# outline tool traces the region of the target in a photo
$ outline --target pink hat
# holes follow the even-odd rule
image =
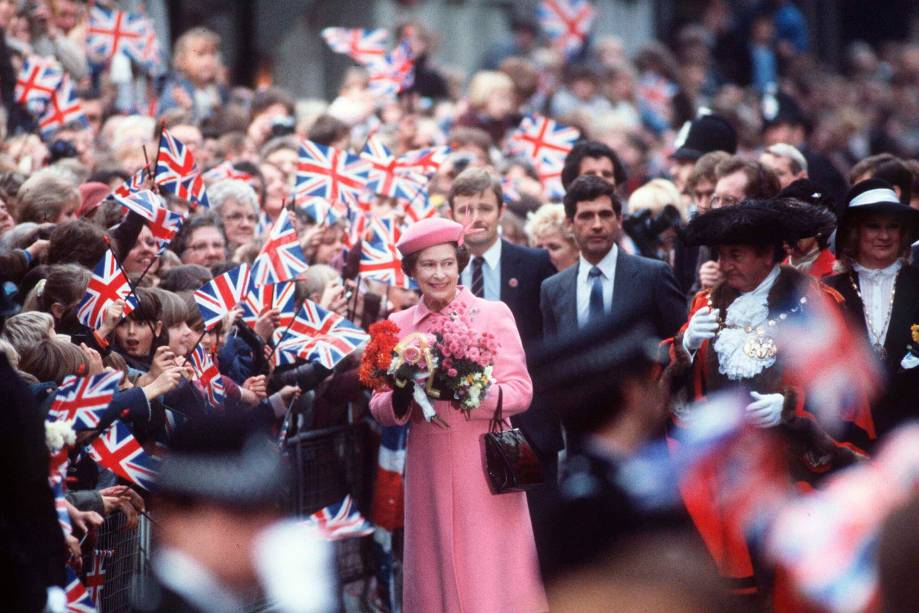
[[[455,242],[459,243],[463,234],[463,226],[455,221],[437,217],[422,220],[408,227],[403,233],[397,246],[403,257],[410,255],[428,247],[444,243]]]
[[[91,214],[108,195],[112,191],[110,187],[104,183],[98,182],[88,182],[80,185],[78,189],[81,197],[81,204],[76,213],[78,217],[83,217]]]

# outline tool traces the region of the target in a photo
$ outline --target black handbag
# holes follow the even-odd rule
[[[535,452],[519,428],[506,428],[502,413],[503,391],[499,385],[499,395],[494,415],[490,423],[489,432],[484,435],[485,451],[485,466],[489,484],[493,494],[499,494],[511,492],[525,491],[543,483],[544,479],[541,465]]]

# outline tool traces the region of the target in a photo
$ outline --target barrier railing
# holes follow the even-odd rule
[[[150,547],[150,520],[144,516],[139,517],[139,525],[135,528],[128,528],[125,516],[120,513],[114,513],[108,517],[97,533],[92,550],[84,556],[82,579],[87,590],[93,598],[100,613],[127,611],[130,607],[131,599],[138,580],[146,573],[149,565]]]

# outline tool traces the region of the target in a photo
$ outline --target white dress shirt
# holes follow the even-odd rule
[[[855,262],[853,267],[859,277],[859,289],[863,300],[866,323],[869,329],[869,339],[872,345],[877,344],[884,345],[890,321],[891,305],[891,296],[893,292],[896,279],[902,265],[902,261],[898,260],[889,266],[881,269],[868,269]]]
[[[593,280],[589,278],[589,274],[594,265],[588,262],[582,255],[579,259],[579,265],[577,277],[577,315],[579,327],[584,327],[589,319],[589,308],[590,296],[593,284]],[[596,266],[601,271],[600,280],[603,292],[604,313],[610,313],[612,305],[614,288],[614,278],[618,254],[618,246],[614,244],[612,248]]]
[[[484,260],[482,268],[483,274],[483,291],[485,299],[490,300],[497,301],[501,299],[500,293],[501,277],[501,260],[502,242],[499,237],[491,247],[482,254]],[[472,256],[469,263],[461,274],[461,284],[468,288],[472,291],[472,287],[473,259],[477,256]]]

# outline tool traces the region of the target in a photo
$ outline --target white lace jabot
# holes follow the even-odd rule
[[[768,319],[768,295],[780,272],[779,266],[775,266],[763,281],[754,290],[740,295],[729,305],[724,316],[725,327],[721,330],[713,345],[718,357],[719,372],[732,380],[751,378],[775,364],[775,356],[764,359],[758,359],[748,356],[743,349],[749,339],[756,336],[755,330],[760,327],[765,327]]]

